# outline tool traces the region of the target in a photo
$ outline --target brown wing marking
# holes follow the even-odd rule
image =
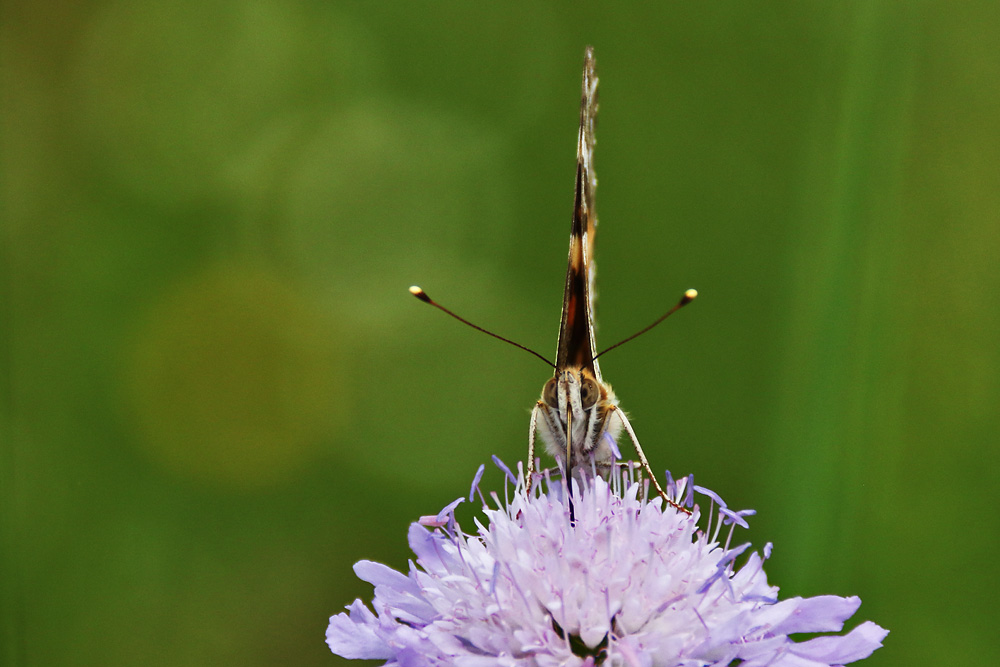
[[[597,221],[594,198],[597,180],[593,167],[594,131],[597,109],[597,79],[592,48],[588,48],[585,55],[582,85],[580,120],[578,139],[574,208],[557,357],[557,371],[570,365],[590,369],[600,382],[601,376],[594,355],[596,351],[593,328],[594,282],[595,268],[593,258],[594,241]]]

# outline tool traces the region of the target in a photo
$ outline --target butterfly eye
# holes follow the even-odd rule
[[[596,382],[594,379],[587,377],[582,378],[581,391],[581,397],[582,407],[585,409],[592,407],[596,403],[599,396],[599,390]]]
[[[543,389],[542,397],[544,402],[550,407],[554,408],[558,408],[557,387],[557,383],[555,378],[551,378],[546,384]]]

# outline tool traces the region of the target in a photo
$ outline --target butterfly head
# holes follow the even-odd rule
[[[610,387],[599,382],[589,368],[570,367],[557,370],[556,375],[547,382],[543,388],[542,397],[543,402],[549,407],[564,412],[571,408],[581,416],[583,411],[591,410],[597,403],[607,399],[610,392]]]
[[[602,467],[612,462],[612,447],[617,438],[620,427],[611,415],[617,405],[617,400],[610,385],[599,380],[591,368],[578,366],[566,366],[558,369],[555,375],[544,386],[539,404],[543,417],[540,424],[540,431],[549,451],[557,460],[564,461],[569,455],[571,470],[580,466],[589,467],[592,460]]]

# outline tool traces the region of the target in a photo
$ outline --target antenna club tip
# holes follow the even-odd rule
[[[693,289],[689,289],[684,292],[682,299],[682,303],[686,304],[694,300],[698,295],[697,290]]]
[[[430,302],[429,296],[425,293],[421,287],[414,285],[409,287],[409,292],[416,297],[421,300],[425,302]]]

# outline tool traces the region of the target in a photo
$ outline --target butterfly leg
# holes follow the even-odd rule
[[[652,471],[635,433],[624,412],[616,406],[613,409],[617,412],[627,433],[631,439],[640,461],[641,465],[651,480],[658,493],[664,500],[669,505],[680,511],[690,514],[690,510],[684,508],[669,498],[661,486],[656,476]]]
[[[537,421],[540,410],[544,409],[544,402],[538,401],[532,410],[529,429],[528,456],[526,480],[526,489],[530,492],[534,473],[535,459],[534,448],[537,431]]]

